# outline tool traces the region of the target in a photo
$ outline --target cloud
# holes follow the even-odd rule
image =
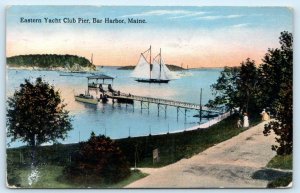
[[[169,19],[177,19],[189,17],[193,17],[206,14],[209,12],[190,12],[192,13],[188,13],[177,16],[170,17]]]
[[[136,17],[149,16],[153,16],[170,15],[187,14],[189,14],[193,13],[193,12],[185,10],[152,10],[154,11],[150,11],[134,14],[124,15],[120,17]]]
[[[177,19],[189,17],[194,17],[206,14],[210,12],[197,11],[179,10],[151,10],[153,11],[141,12],[143,13],[130,14],[121,16],[119,16],[123,18],[126,17],[135,17],[152,16],[158,16],[167,15],[171,15],[172,17],[167,18],[170,19]]]
[[[211,20],[226,19],[230,19],[243,17],[245,15],[217,15],[213,16],[204,16],[195,18],[195,19],[200,20]]]
[[[250,25],[249,23],[243,23],[239,24],[233,25],[231,27],[235,28],[239,28],[246,27]]]

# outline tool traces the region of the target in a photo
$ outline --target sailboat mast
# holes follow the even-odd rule
[[[150,80],[151,78],[151,69],[152,71],[151,66],[151,44],[150,46],[150,60],[149,64],[150,70]]]
[[[159,79],[161,79],[161,47],[160,50],[160,72]]]
[[[92,52],[91,59],[91,64],[93,64],[93,54]]]

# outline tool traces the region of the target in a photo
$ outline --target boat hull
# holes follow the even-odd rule
[[[81,102],[91,104],[97,105],[98,104],[98,100],[96,99],[92,99],[84,98],[79,96],[75,96],[75,100]]]
[[[152,79],[136,79],[137,82],[148,83],[167,83],[171,80],[166,80]]]

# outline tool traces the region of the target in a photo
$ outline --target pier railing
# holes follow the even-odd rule
[[[223,111],[221,108],[210,108],[206,106],[201,106],[198,104],[197,104],[186,102],[172,100],[157,98],[140,96],[123,93],[119,92],[117,95],[113,93],[105,93],[111,98],[119,98],[133,100],[137,101],[153,103],[161,105],[173,106],[175,107],[189,109],[199,110],[212,112],[217,113],[219,113]]]

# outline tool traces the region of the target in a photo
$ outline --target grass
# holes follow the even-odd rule
[[[118,145],[126,157],[132,168],[137,162],[137,167],[161,167],[178,161],[183,158],[188,158],[203,151],[212,146],[235,136],[243,131],[245,129],[236,127],[237,116],[231,116],[217,124],[212,126],[208,129],[201,130],[187,131],[179,133],[160,135],[142,137],[130,138],[115,140]],[[62,173],[62,170],[65,165],[70,164],[72,154],[80,148],[79,144],[57,144],[50,146],[37,147],[37,159],[39,163],[46,163],[40,169],[42,176],[40,182],[34,185],[34,188],[81,188],[87,186],[80,184],[67,184],[57,180]],[[21,187],[28,187],[27,177],[29,171],[26,166],[30,165],[30,148],[25,147],[7,149],[7,159],[9,162],[8,167],[16,165],[20,167],[20,174],[17,174],[16,170],[11,172],[10,176],[21,176]],[[106,187],[113,188],[123,187],[126,184],[145,176],[145,174],[133,172],[131,176],[119,183],[111,185],[99,184],[92,184],[91,187],[100,188]],[[152,156],[152,151],[158,147],[160,160],[159,162],[153,163]],[[251,126],[258,124],[260,121],[260,117],[250,120]],[[12,168],[8,168],[8,172],[12,170]]]
[[[135,170],[131,171],[131,175],[123,180],[117,183],[113,184],[94,183],[92,184],[77,184],[65,183],[67,182],[60,180],[62,179],[61,177],[63,168],[62,166],[48,165],[44,165],[39,167],[38,172],[39,170],[39,180],[31,186],[28,183],[28,176],[29,176],[31,172],[30,168],[22,168],[20,171],[21,184],[20,184],[22,188],[121,188],[139,179],[143,178],[148,175],[146,174],[145,174],[139,171],[140,170]]]
[[[272,158],[267,165],[267,167],[277,169],[283,169],[292,170],[293,168],[293,156],[292,154],[290,155],[277,155]],[[284,176],[272,181],[268,183],[267,187],[269,188],[284,187],[285,187],[290,184],[291,181],[292,183],[292,172],[286,172],[288,173]]]
[[[39,175],[39,177],[38,182],[34,183],[31,187],[28,182],[28,176],[30,175],[31,171],[29,167],[22,168],[20,171],[21,183],[21,187],[26,188],[70,188],[71,186],[65,183],[60,183],[62,182],[57,181],[57,179],[62,173],[63,167],[61,166],[47,165],[42,166],[38,167]]]
[[[143,173],[138,170],[132,170],[131,176],[115,184],[109,185],[105,185],[106,188],[120,188],[124,187],[129,184],[133,182],[138,180],[139,179],[146,177],[148,174]]]
[[[271,168],[282,169],[287,169],[292,170],[293,166],[293,159],[292,155],[287,155],[283,156],[279,155],[277,155],[271,159],[267,165],[267,167]]]
[[[290,173],[285,176],[277,179],[269,183],[268,183],[267,187],[270,188],[286,187],[287,186],[291,183],[289,182],[292,182],[292,173]]]
[[[188,158],[205,150],[210,147],[214,146],[214,145],[231,138],[237,135],[245,129],[241,128],[237,128],[236,125],[237,116],[232,116],[215,125],[208,129],[202,130],[197,130],[171,134],[152,136],[132,138],[122,139],[117,141],[120,147],[127,157],[130,162],[134,164],[134,159],[135,149],[137,152],[137,167],[159,167],[167,165],[175,162],[183,158]],[[156,163],[153,163],[152,156],[152,151],[157,148],[159,148],[160,162]],[[260,122],[259,119],[251,120],[253,126]]]

